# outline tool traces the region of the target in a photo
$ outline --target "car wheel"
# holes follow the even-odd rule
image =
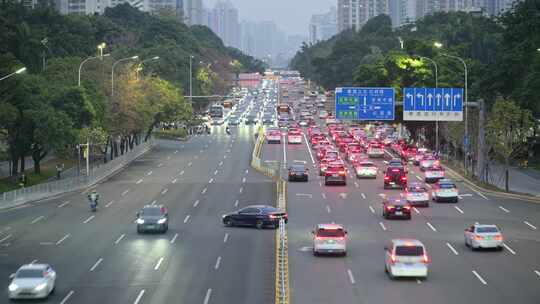
[[[497,249],[498,251],[502,251],[504,249],[503,246],[498,246]]]
[[[258,229],[262,229],[264,224],[262,220],[257,220],[255,224],[255,227]]]
[[[234,224],[232,220],[230,219],[225,219],[224,221],[224,225],[227,227],[232,227]]]
[[[318,253],[314,248],[313,250],[313,254],[314,256],[318,256],[319,254]]]
[[[411,220],[412,216],[410,215],[406,217],[407,220]]]
[[[138,226],[137,229],[137,233],[140,234],[142,233],[142,228],[141,230]]]

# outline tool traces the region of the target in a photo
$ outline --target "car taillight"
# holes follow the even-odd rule
[[[392,210],[395,209],[395,206],[394,206],[388,205],[390,206],[386,206],[387,211],[388,210]]]
[[[426,263],[426,264],[430,262],[429,258],[426,253],[424,253],[423,258],[423,262]]]
[[[411,206],[407,206],[409,205],[405,206],[404,205],[404,209],[409,210],[411,209]]]
[[[389,176],[384,176],[384,180],[389,180],[390,179]]]
[[[495,238],[494,239],[498,241],[502,241],[503,239],[502,235],[497,235],[493,237]]]
[[[401,180],[407,180],[407,178],[408,177],[405,176],[401,177]]]
[[[339,171],[338,173],[341,175],[345,175],[346,172],[344,171]]]
[[[396,256],[393,252],[390,257],[391,264],[395,264],[397,259],[396,260]]]
[[[392,172],[399,172],[399,169],[392,169]]]
[[[473,237],[477,240],[483,240],[484,238],[484,237],[480,235],[476,235]]]
[[[269,215],[270,220],[271,219],[275,219],[279,217],[275,215],[270,214],[272,215]]]
[[[336,240],[341,241],[345,240],[344,239],[344,237],[337,237]]]

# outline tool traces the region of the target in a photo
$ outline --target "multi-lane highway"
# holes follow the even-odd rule
[[[212,134],[192,138],[186,142],[161,141],[155,149],[140,158],[123,171],[95,187],[102,196],[98,213],[90,213],[85,193],[77,192],[44,202],[29,204],[16,209],[0,211],[0,279],[2,289],[7,291],[9,273],[15,272],[20,265],[33,262],[50,263],[56,270],[58,277],[55,291],[45,303],[127,303],[131,304],[154,303],[272,303],[274,299],[274,231],[239,228],[225,228],[221,222],[221,214],[254,203],[275,204],[275,184],[249,167],[254,130],[251,126],[232,130],[232,135],[227,135],[222,126],[213,128]],[[169,231],[165,234],[137,234],[134,221],[137,213],[145,204],[163,204],[169,209]],[[0,303],[8,303],[7,294],[0,298]]]
[[[540,303],[540,205],[516,200],[496,198],[476,192],[459,182],[461,198],[458,204],[445,204],[431,203],[430,208],[414,208],[411,221],[382,219],[381,195],[399,195],[400,190],[384,190],[381,172],[376,180],[359,180],[355,178],[351,166],[347,186],[324,186],[324,179],[319,178],[316,160],[304,138],[303,145],[271,144],[265,144],[263,155],[265,160],[282,162],[282,175],[286,177],[286,167],[295,162],[305,162],[310,168],[310,182],[289,183],[288,190],[290,283],[292,303],[507,303]],[[392,238],[412,238],[420,240],[426,245],[431,261],[428,280],[405,279],[391,280],[384,271],[384,247]],[[315,257],[312,253],[312,231],[317,223],[343,223],[349,232],[348,253],[346,257]],[[464,245],[464,229],[475,222],[499,225],[505,237],[504,251],[472,251]],[[423,179],[423,174],[411,165],[409,171],[410,182]],[[375,160],[380,169],[384,168],[383,160]]]

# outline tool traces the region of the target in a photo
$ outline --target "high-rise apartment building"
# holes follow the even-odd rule
[[[351,18],[352,12],[351,1],[353,0],[338,0],[337,3],[337,22],[338,32],[341,32],[351,28],[352,26]]]
[[[185,22],[190,25],[203,24],[204,24],[203,17],[203,1],[201,0],[183,0],[184,18]]]
[[[213,9],[208,12],[209,26],[223,41],[225,45],[240,48],[240,32],[239,15],[238,11],[229,0],[224,1],[218,1]]]
[[[309,27],[309,43],[313,44],[319,41],[328,39],[333,36],[337,33],[337,11],[336,7],[331,7],[329,12],[324,14],[316,14],[311,16]]]
[[[390,5],[389,0],[338,0],[337,15],[338,32],[340,32],[349,29],[359,30],[368,20],[382,14],[390,14]]]

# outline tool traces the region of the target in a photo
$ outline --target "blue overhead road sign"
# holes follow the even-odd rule
[[[429,120],[452,121],[463,121],[463,88],[404,88],[403,91],[404,120]]]
[[[394,120],[395,116],[395,93],[393,88],[379,88],[341,87],[335,89],[336,107],[336,118],[339,120]]]

